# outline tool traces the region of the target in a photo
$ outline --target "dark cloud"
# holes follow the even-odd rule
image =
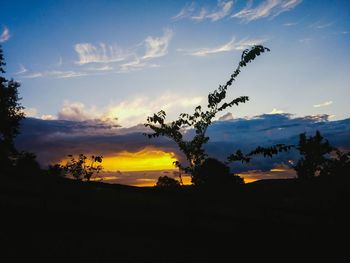
[[[183,158],[175,144],[167,138],[161,137],[153,139],[149,139],[142,133],[150,131],[141,124],[130,128],[122,128],[97,121],[83,121],[44,120],[28,118],[22,122],[22,133],[18,136],[16,143],[18,148],[36,153],[40,162],[44,165],[57,161],[69,154],[98,154],[109,156],[124,150],[132,152],[140,151],[146,147],[154,147],[169,152],[174,152],[179,159]],[[317,129],[335,146],[350,150],[350,119],[335,121],[329,121],[326,115],[294,118],[289,114],[276,114],[272,115],[263,115],[250,119],[235,119],[215,122],[208,130],[210,140],[206,147],[208,155],[225,161],[228,155],[240,149],[244,152],[248,152],[258,146],[268,146],[279,143],[292,144],[297,144],[299,134],[305,132],[309,135],[313,135]],[[285,164],[290,160],[297,159],[297,152],[293,152],[281,154],[274,158],[257,158],[247,165],[236,163],[232,165],[232,169],[237,172],[242,172],[250,170],[268,171],[278,164]],[[193,131],[189,131],[185,137],[193,137]]]

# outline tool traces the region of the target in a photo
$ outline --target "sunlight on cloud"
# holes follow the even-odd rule
[[[176,161],[175,154],[172,152],[166,152],[153,148],[146,148],[140,151],[136,152],[123,151],[111,156],[105,156],[103,159],[103,166],[106,171],[143,171],[173,169],[175,170],[176,168],[173,164],[174,161]]]
[[[254,170],[253,170],[236,174],[244,178],[245,183],[249,183],[254,182],[258,180],[271,179],[289,179],[296,178],[296,171],[287,165],[283,164],[275,164],[273,168],[268,171]]]
[[[220,53],[223,52],[227,52],[235,50],[243,50],[249,47],[260,44],[261,44],[267,41],[263,39],[243,39],[239,41],[236,41],[234,37],[229,41],[229,42],[217,47],[211,48],[201,48],[194,51],[190,52],[190,55],[197,56],[206,56],[212,54]]]
[[[122,101],[116,105],[111,105],[103,109],[98,110],[95,106],[87,107],[82,102],[75,102],[65,101],[62,108],[58,113],[57,117],[61,120],[80,121],[87,121],[98,120],[104,122],[113,124],[117,123],[123,127],[130,127],[145,122],[147,117],[162,109],[167,111],[168,115],[172,116],[179,113],[184,109],[191,110],[202,102],[203,98],[201,97],[194,97],[190,98],[186,97],[180,97],[174,94],[168,93],[158,97],[156,100],[145,96],[141,97],[137,97],[129,100]]]
[[[148,97],[141,97],[119,103],[117,106],[110,106],[105,116],[108,117],[118,117],[118,123],[125,127],[129,127],[140,123],[144,123],[147,117],[158,111],[162,109],[167,111],[168,115],[170,115],[176,111],[185,109],[192,108],[198,105],[203,99],[202,97],[198,97],[188,98],[179,97],[173,94],[165,94],[154,100]]]
[[[80,121],[84,121],[99,118],[102,116],[97,112],[96,107],[86,108],[84,104],[79,102],[73,102],[65,101],[63,106],[61,110],[59,111],[58,115],[58,119],[63,120]]]
[[[278,110],[280,109],[273,108],[271,112],[267,113],[268,114],[282,114],[285,112],[282,110]]]
[[[0,36],[0,43],[3,43],[9,40],[11,36],[10,33],[9,29],[5,26],[3,31]]]
[[[248,22],[268,17],[273,17],[277,16],[282,13],[290,10],[294,8],[302,2],[302,0],[266,0],[261,3],[261,4],[254,8],[252,6],[252,1],[248,1],[248,3],[246,7],[240,11],[232,15],[231,17],[238,18],[245,22]]]
[[[36,108],[26,107],[25,108],[23,111],[26,117],[37,117],[38,113],[38,110]]]
[[[312,106],[316,108],[328,106],[334,103],[332,102],[334,101],[328,101],[318,104]]]

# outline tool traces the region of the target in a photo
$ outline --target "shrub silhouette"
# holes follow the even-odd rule
[[[102,163],[103,156],[91,156],[89,160],[84,154],[80,154],[76,160],[72,154],[67,156],[71,159],[63,166],[59,164],[51,165],[49,168],[48,173],[52,175],[56,175],[70,176],[77,180],[83,180],[90,181],[92,177],[97,176],[103,168],[99,163]]]
[[[296,148],[299,152],[301,156],[294,168],[296,171],[299,179],[303,180],[307,180],[313,178],[318,174],[321,174],[321,172],[330,158],[328,156],[332,151],[337,150],[331,146],[329,142],[321,135],[317,130],[315,136],[306,137],[306,133],[299,134],[299,142]]]
[[[58,177],[62,177],[66,176],[66,171],[64,166],[60,164],[55,164],[53,165],[49,165],[47,172],[47,174],[53,176]]]
[[[196,171],[196,176],[193,177],[193,181],[194,185],[201,186],[212,186],[235,185],[244,184],[244,180],[240,177],[236,175],[230,174],[230,168],[225,164],[213,158],[207,158]]]
[[[320,172],[320,177],[328,178],[333,179],[350,182],[350,152],[346,152],[346,153],[342,152],[337,149],[335,151],[336,157],[331,159],[327,159],[324,163],[322,168]]]
[[[16,174],[21,175],[38,175],[42,173],[42,171],[39,164],[36,159],[36,155],[32,153],[26,152],[21,152],[16,155],[15,162],[14,164],[15,168]]]
[[[160,176],[157,181],[156,185],[154,186],[161,188],[179,188],[180,186],[180,182],[170,177],[166,176]]]

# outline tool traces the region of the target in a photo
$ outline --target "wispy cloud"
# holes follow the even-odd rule
[[[333,104],[333,101],[328,101],[318,104],[313,105],[313,107],[317,108],[321,107],[325,107],[330,105]]]
[[[314,29],[322,29],[330,27],[335,23],[333,22],[323,23],[320,21],[318,21],[308,26],[311,28]]]
[[[190,3],[192,4],[187,4],[182,8],[178,14],[171,18],[174,20],[178,20],[186,18],[199,22],[207,19],[212,21],[216,21],[220,20],[229,15],[231,10],[232,10],[233,5],[233,1],[231,0],[229,1],[219,0],[216,7],[210,11],[208,11],[205,7],[201,7],[196,10],[194,2]]]
[[[299,23],[295,22],[287,22],[289,23],[284,23],[283,26],[288,26],[288,27],[297,25]]]
[[[206,17],[212,21],[217,21],[227,16],[231,10],[233,6],[233,1],[220,1],[219,0],[217,9],[211,13],[209,13]]]
[[[25,73],[28,72],[28,69],[23,66],[25,65],[20,64],[19,67],[20,67],[18,71],[13,74],[18,75],[20,75]]]
[[[260,19],[262,18],[273,17],[277,16],[282,13],[290,10],[294,8],[302,2],[302,0],[266,0],[256,7],[253,7],[252,1],[248,1],[247,5],[245,8],[231,16],[232,17],[240,19],[245,22],[248,22]]]
[[[97,67],[90,67],[86,69],[90,71],[102,72],[106,72],[114,70],[114,69],[115,68],[110,65],[103,65],[105,66]]]
[[[165,56],[168,52],[169,44],[173,35],[173,30],[166,28],[162,36],[157,37],[149,36],[140,44],[128,49],[123,49],[117,46],[113,46],[102,43],[98,46],[95,46],[89,43],[80,43],[75,45],[75,50],[78,54],[80,60],[75,63],[81,66],[92,63],[104,63],[104,67],[93,67],[85,68],[88,72],[85,71],[85,75],[93,74],[93,70],[97,74],[104,72],[124,73],[145,68],[152,68],[160,66],[153,63],[149,63],[150,60]]]
[[[30,78],[28,79],[43,77],[43,73],[39,72],[32,72],[27,74],[23,76],[21,77],[23,78]]]
[[[297,40],[301,43],[306,44],[311,43],[309,42],[313,39],[311,38],[305,38]]]
[[[85,72],[71,71],[66,71],[50,70],[52,71],[34,72],[28,72],[28,74],[23,75],[22,78],[30,78],[28,79],[44,77],[63,78],[68,78],[79,77],[88,75],[89,74]]]
[[[79,43],[74,46],[75,50],[78,54],[79,60],[72,64],[69,69],[63,69],[62,63],[63,58],[59,57],[58,63],[54,64],[54,69],[45,70],[34,72],[27,69],[22,65],[20,65],[20,69],[16,74],[20,75],[21,77],[30,79],[50,77],[59,79],[68,78],[72,78],[86,76],[116,73],[124,73],[142,69],[159,67],[159,65],[151,62],[153,60],[165,56],[168,52],[169,44],[174,32],[170,29],[164,29],[163,35],[159,37],[149,36],[140,44],[139,44],[127,49],[123,49],[115,45],[114,46],[101,43],[97,46],[95,46],[89,43]],[[64,66],[68,66],[66,62]]]
[[[206,56],[212,54],[220,53],[223,52],[227,52],[235,50],[243,50],[251,46],[252,46],[263,43],[267,40],[261,39],[243,39],[239,41],[236,41],[233,37],[230,41],[222,45],[216,47],[210,48],[201,48],[190,52],[189,51],[190,55],[197,56]]]
[[[5,26],[3,31],[0,36],[0,43],[3,43],[9,40],[11,36],[10,33],[9,29]]]
[[[168,47],[170,40],[171,39],[173,35],[173,31],[169,29],[165,29],[164,31],[164,35],[160,37],[154,37],[148,36],[145,40],[145,46],[146,50],[145,55],[141,58],[144,59],[150,59],[154,58],[161,57],[167,54]]]
[[[154,59],[165,56],[168,52],[168,47],[171,39],[173,35],[173,31],[171,29],[165,28],[163,36],[157,37],[149,36],[144,40],[144,44],[145,50],[144,54],[140,56],[135,51],[131,60],[125,62],[119,65],[118,73],[124,73],[128,72],[142,69],[147,68],[152,68],[159,67],[159,65],[154,63],[148,62]]]
[[[152,63],[146,62],[144,62],[144,59],[141,59],[137,57],[135,57],[135,59],[126,63],[120,65],[120,69],[116,72],[121,73],[126,73],[130,72],[147,68],[153,68],[160,67],[160,65]]]
[[[81,65],[91,63],[107,63],[123,61],[131,54],[117,46],[113,46],[102,43],[99,44],[99,46],[95,46],[90,43],[79,43],[74,46],[76,52],[78,53],[79,59],[76,63]]]
[[[178,20],[190,17],[191,15],[195,10],[195,5],[193,1],[192,3],[188,3],[180,10],[178,14],[172,17],[172,20]]]
[[[57,67],[61,67],[63,63],[62,55],[61,57],[60,55],[58,62],[56,64]]]

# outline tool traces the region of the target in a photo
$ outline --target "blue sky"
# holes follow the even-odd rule
[[[250,96],[251,101],[230,111],[234,117],[253,116],[272,112],[277,113],[284,112],[300,116],[322,114],[329,114],[332,120],[349,118],[348,101],[350,93],[350,63],[347,50],[350,45],[350,1],[278,0],[248,1],[91,1],[2,1],[1,2],[0,41],[4,51],[7,64],[7,75],[21,82],[20,94],[28,116],[46,119],[84,120],[97,119],[108,121],[118,118],[118,123],[126,128],[144,122],[147,116],[164,108],[172,119],[179,113],[191,111],[199,103],[205,104],[206,95],[226,80],[236,66],[243,49],[255,44],[262,44],[270,48],[271,52],[260,57],[246,68],[228,94],[229,98],[244,95]]]

